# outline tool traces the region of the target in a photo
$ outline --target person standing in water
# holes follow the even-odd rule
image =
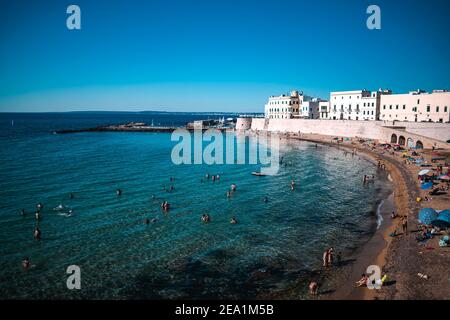
[[[22,267],[23,265],[24,270],[28,270],[29,269],[31,264],[30,263],[30,259],[27,257],[25,257],[22,262]]]
[[[40,240],[41,238],[41,232],[39,228],[37,227],[36,226],[34,233],[34,237],[36,240]]]
[[[291,182],[291,190],[294,191],[295,189],[295,182],[293,179]]]
[[[26,213],[25,209],[22,209],[21,211],[21,215],[24,216],[26,215]]]
[[[117,189],[116,191],[116,195],[119,196],[123,195],[122,194],[122,190],[121,189]]]

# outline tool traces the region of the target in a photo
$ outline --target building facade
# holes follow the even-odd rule
[[[272,119],[283,119],[300,118],[300,109],[304,101],[309,101],[311,98],[303,94],[303,92],[293,91],[289,95],[273,96],[269,97],[269,101],[265,106],[265,118]]]
[[[329,101],[325,100],[321,100],[319,103],[319,119],[329,119],[330,105]]]
[[[390,90],[381,90],[371,92],[371,91],[366,90],[330,92],[330,107],[328,115],[328,119],[337,120],[378,120],[380,115],[380,100],[381,96],[388,95],[392,93]]]
[[[406,94],[396,94],[383,96],[381,97],[380,120],[391,121],[427,122],[441,122],[446,123],[450,122],[450,93],[446,90],[434,90],[431,94],[421,90],[413,91]]]

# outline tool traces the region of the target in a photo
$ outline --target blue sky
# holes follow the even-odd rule
[[[268,96],[298,89],[310,95],[326,98],[330,91],[343,90],[390,88],[397,93],[419,88],[426,89],[450,88],[450,18],[450,2],[445,0],[410,1],[320,0],[313,1],[193,0],[174,1],[64,0],[26,0],[1,3],[0,15],[0,111],[149,110],[178,111],[236,111],[241,112],[262,111]],[[66,27],[66,7],[75,3],[81,7],[81,30],[70,31]],[[366,9],[372,3],[381,7],[382,30],[366,29]]]

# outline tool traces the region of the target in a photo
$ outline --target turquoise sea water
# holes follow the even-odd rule
[[[276,296],[298,298],[304,294],[305,284],[319,273],[323,249],[332,246],[347,255],[366,241],[376,227],[375,209],[386,180],[373,164],[362,158],[345,155],[342,150],[295,141],[287,142],[281,147],[286,166],[276,176],[256,177],[249,173],[258,169],[259,165],[173,165],[170,156],[173,145],[169,134],[135,133],[83,133],[63,135],[51,134],[56,129],[89,127],[100,124],[140,121],[168,124],[183,124],[195,118],[202,119],[207,115],[79,114],[0,114],[0,297],[4,299],[23,298],[103,299],[180,298],[252,298]],[[68,290],[66,286],[66,268],[73,264],[81,267],[81,290]],[[33,215],[38,201],[45,205],[39,227],[42,232],[42,241],[33,240],[33,231],[37,223]],[[363,174],[377,174],[376,184],[362,185]],[[220,181],[200,182],[206,172],[220,175]],[[30,257],[33,267],[26,272],[20,264],[24,256]],[[232,183],[237,183],[238,191],[228,200],[225,193]],[[169,213],[162,213],[160,203],[166,199],[172,207]],[[210,224],[203,224],[199,219],[204,212],[212,217]],[[293,177],[299,186],[295,191],[290,191],[290,182]],[[144,218],[157,218],[156,223],[143,224]],[[233,215],[240,222],[234,226],[228,222]],[[170,193],[162,189],[172,184],[175,190]],[[123,189],[123,196],[117,197],[115,193],[116,188]],[[61,203],[67,208],[61,211],[53,210]],[[29,213],[24,217],[19,213],[23,207]],[[71,217],[63,215],[70,209],[74,210]],[[176,177],[171,184],[169,177]],[[69,200],[71,191],[75,197]],[[263,202],[265,195],[269,201]]]

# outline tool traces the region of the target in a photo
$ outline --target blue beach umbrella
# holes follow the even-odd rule
[[[436,226],[442,228],[450,228],[450,210],[444,210],[439,213],[437,218],[433,220],[431,224],[434,226]]]
[[[426,190],[430,189],[433,185],[433,184],[432,182],[428,182],[423,184],[422,184],[421,188],[422,190]]]
[[[424,208],[420,210],[419,215],[419,222],[426,225],[431,225],[432,221],[436,220],[438,218],[438,214],[435,209],[429,208]]]

